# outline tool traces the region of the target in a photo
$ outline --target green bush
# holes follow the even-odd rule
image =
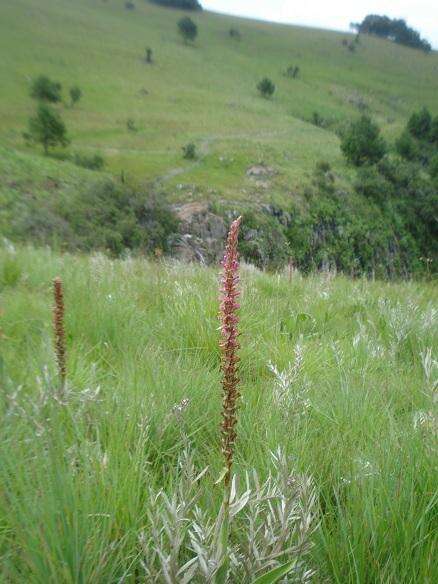
[[[139,130],[138,129],[134,120],[135,119],[129,118],[128,118],[126,122],[126,126],[128,130],[129,131],[135,133]]]
[[[29,127],[29,131],[28,136],[34,141],[43,145],[46,155],[50,147],[54,147],[58,145],[65,146],[68,144],[67,134],[65,125],[58,112],[46,104],[40,104],[34,117],[30,118],[28,123]]]
[[[198,33],[198,29],[196,23],[189,17],[187,16],[182,18],[178,22],[178,30],[184,41],[186,44],[190,41],[194,41]]]
[[[408,160],[415,160],[419,158],[420,152],[418,145],[411,133],[406,129],[397,140],[395,145],[398,153],[404,158]]]
[[[83,153],[75,153],[72,158],[72,161],[78,166],[92,170],[100,170],[104,167],[105,163],[104,158],[99,154],[88,155]]]
[[[68,206],[57,209],[62,219],[68,223],[73,233],[77,247],[84,250],[99,249],[106,250],[117,256],[127,249],[136,250],[150,253],[158,248],[164,251],[168,251],[167,237],[177,229],[177,221],[174,215],[166,205],[150,194],[139,191],[117,183],[110,179],[78,193]]]
[[[429,165],[429,172],[431,176],[434,180],[438,178],[438,153],[432,157],[432,158]]]
[[[260,93],[262,97],[267,98],[271,97],[274,93],[276,89],[275,85],[269,78],[265,77],[257,84],[257,88]]]
[[[69,92],[71,101],[70,104],[72,108],[81,98],[82,96],[82,90],[77,86],[73,86],[74,87],[71,87]]]
[[[414,112],[409,119],[407,124],[407,128],[412,135],[418,139],[428,139],[432,126],[432,117],[429,111],[425,106],[418,112]]]
[[[183,158],[188,160],[192,160],[196,158],[196,147],[194,143],[189,143],[185,145],[184,145],[182,149],[183,151]]]
[[[51,80],[45,75],[41,75],[32,82],[30,92],[31,97],[35,99],[52,103],[60,102],[62,98],[61,93],[62,86],[59,82],[55,82]]]
[[[243,217],[240,234],[240,240],[239,247],[242,258],[260,268],[276,269],[285,265],[289,256],[289,251],[288,242],[283,227],[276,218],[267,213],[249,210],[242,213]]]
[[[380,128],[366,115],[362,115],[358,120],[350,124],[341,141],[341,148],[344,155],[348,162],[356,166],[361,166],[365,164],[372,164],[378,162],[384,155],[386,151],[386,145],[383,139],[380,135]]]
[[[152,3],[166,7],[183,9],[184,10],[202,10],[202,7],[198,1],[199,0],[148,0]]]
[[[433,118],[430,131],[430,141],[438,145],[438,115],[437,115]]]
[[[127,250],[143,253],[153,253],[157,248],[165,252],[169,251],[168,237],[177,230],[178,222],[175,215],[163,199],[155,196],[150,192],[131,188],[112,179],[99,180],[88,183],[83,189],[61,190],[55,196],[42,198],[30,197],[24,205],[15,206],[20,211],[12,214],[12,223],[10,227],[15,239],[21,241],[31,241],[35,244],[48,244],[54,247],[73,251],[80,250],[88,251],[95,250],[107,251],[114,255],[121,255]]]
[[[229,29],[229,37],[235,40],[241,40],[241,34],[239,30],[233,27]]]
[[[383,175],[379,171],[374,165],[370,167],[359,168],[354,186],[356,192],[378,203],[381,203],[394,195],[394,188],[392,183]]]

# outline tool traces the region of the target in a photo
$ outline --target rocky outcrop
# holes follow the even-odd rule
[[[173,236],[170,242],[171,254],[184,261],[193,261],[207,264],[218,263],[222,257],[227,228],[224,219],[220,216],[212,212],[211,207],[208,203],[198,202],[194,202],[181,205],[176,205],[172,208],[180,221],[179,228],[179,232]]]

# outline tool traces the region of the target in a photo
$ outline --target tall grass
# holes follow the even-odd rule
[[[61,255],[31,248],[0,251],[1,318],[0,323],[0,579],[6,582],[126,582],[145,581],[146,542],[153,536],[150,513],[156,508],[153,497],[160,493],[177,498],[182,453],[189,451],[196,476],[208,467],[196,492],[198,507],[206,514],[205,520],[214,521],[222,499],[222,486],[215,484],[222,468],[219,427],[221,406],[217,311],[218,274],[213,270],[170,262],[151,263],[138,259],[111,261],[100,255],[88,257]],[[272,470],[271,453],[280,445],[287,459],[293,458],[295,476],[313,476],[320,521],[305,565],[316,570],[315,581],[352,582],[436,582],[436,416],[437,366],[436,289],[434,283],[380,283],[324,275],[308,277],[264,274],[243,265],[241,272],[241,405],[233,470],[242,480],[247,470],[255,469],[261,485]],[[52,348],[50,281],[59,274],[63,281],[68,301],[65,322],[68,363],[68,391],[63,401],[52,399],[58,371]],[[243,546],[247,532],[236,525],[231,543]]]

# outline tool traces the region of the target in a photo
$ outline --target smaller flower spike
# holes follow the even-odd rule
[[[64,307],[64,298],[62,281],[60,277],[56,277],[53,282],[54,297],[53,318],[54,340],[54,345],[60,385],[60,390],[62,393],[65,387],[66,375],[66,351],[65,340],[64,317],[65,310]]]
[[[240,395],[238,388],[238,363],[239,359],[237,352],[240,346],[238,340],[238,320],[237,311],[239,307],[237,300],[239,293],[237,288],[239,280],[238,272],[239,268],[237,245],[241,216],[230,225],[224,258],[222,262],[223,272],[221,284],[221,301],[220,306],[221,338],[220,345],[222,353],[223,387],[223,401],[221,431],[222,435],[222,450],[225,460],[225,474],[224,479],[225,487],[228,488],[230,484],[236,436],[237,410],[238,399]]]

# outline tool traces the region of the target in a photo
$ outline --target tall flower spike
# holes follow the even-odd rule
[[[64,298],[62,281],[60,277],[56,277],[53,282],[54,299],[53,316],[54,341],[55,355],[58,368],[58,372],[60,385],[60,390],[62,393],[65,387],[66,375],[66,351],[65,340],[64,317],[65,310],[64,307]]]
[[[228,488],[230,484],[236,436],[237,411],[238,399],[240,395],[238,388],[238,363],[239,359],[237,352],[240,346],[238,340],[238,320],[237,311],[239,307],[237,300],[239,295],[238,288],[239,277],[238,273],[239,269],[237,245],[241,216],[230,225],[224,258],[222,262],[223,272],[221,286],[220,318],[221,324],[221,339],[220,344],[222,355],[223,385],[223,401],[221,431],[222,437],[222,450],[225,460],[225,472],[224,479],[225,487]]]

